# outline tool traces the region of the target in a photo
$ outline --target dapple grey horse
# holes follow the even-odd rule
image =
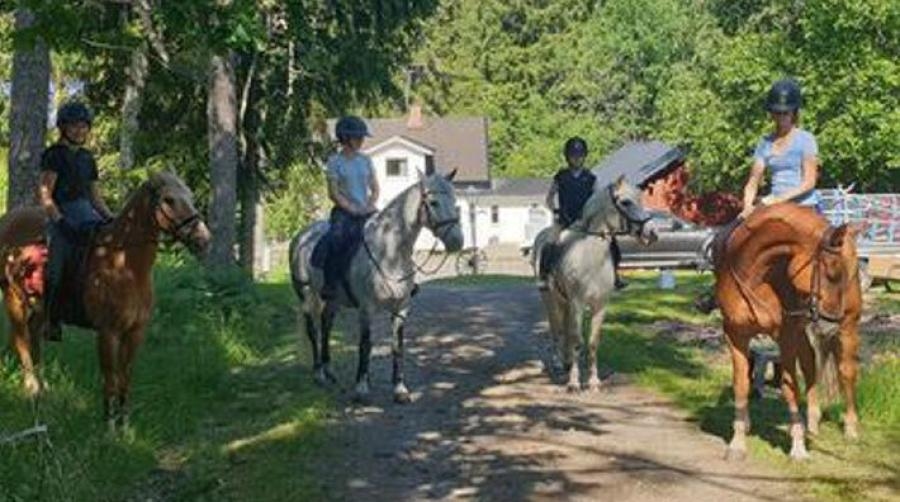
[[[370,320],[377,312],[389,312],[392,318],[393,344],[392,348],[394,400],[401,403],[409,402],[410,395],[404,381],[403,363],[404,353],[404,323],[408,315],[410,301],[415,289],[414,277],[417,267],[413,260],[414,244],[423,228],[429,229],[443,244],[447,252],[459,251],[464,243],[452,181],[455,171],[446,176],[436,174],[425,176],[401,193],[382,210],[370,218],[364,226],[363,241],[351,260],[345,285],[350,287],[349,294],[342,285],[335,300],[326,302],[319,296],[325,279],[322,270],[311,265],[311,255],[316,243],[328,230],[328,222],[320,221],[299,232],[291,241],[289,251],[292,282],[300,301],[307,334],[311,344],[315,379],[322,384],[336,380],[330,371],[329,336],[338,307],[358,308],[360,332],[356,392],[358,398],[365,399],[369,393],[369,362],[371,349]]]
[[[560,234],[557,242],[559,247],[558,259],[548,276],[547,287],[542,289],[541,296],[548,313],[551,337],[557,357],[562,359],[563,368],[568,374],[567,390],[574,392],[581,389],[579,366],[575,359],[576,349],[580,349],[583,339],[583,320],[586,307],[591,313],[591,320],[587,356],[589,369],[588,388],[593,391],[599,390],[601,384],[597,371],[597,350],[600,339],[600,330],[609,298],[614,289],[614,267],[610,250],[611,236],[618,234],[634,234],[644,245],[653,242],[657,236],[645,226],[650,217],[641,204],[641,193],[620,177],[616,182],[606,185],[597,183],[583,210],[582,218]],[[538,233],[533,247],[532,262],[536,272],[543,246],[549,242],[555,233],[552,226]]]

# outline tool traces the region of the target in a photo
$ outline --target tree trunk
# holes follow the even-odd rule
[[[260,130],[262,125],[263,115],[261,104],[262,96],[261,83],[256,70],[258,66],[260,57],[258,53],[254,53],[251,64],[248,70],[242,95],[240,109],[242,141],[244,152],[240,173],[240,182],[239,186],[241,213],[239,244],[241,267],[256,276],[260,271],[260,259],[264,244],[262,231],[263,219],[260,202],[260,175],[266,167],[267,160],[266,153],[260,141]]]
[[[32,46],[16,48],[13,60],[11,99],[9,172],[7,203],[7,210],[24,205],[33,204],[36,199],[40,160],[44,146],[48,116],[48,101],[50,70],[50,60],[47,44],[39,37]],[[15,29],[20,32],[34,24],[34,15],[26,9],[18,9],[15,14]]]
[[[257,277],[262,271],[262,260],[265,246],[264,223],[264,213],[261,201],[260,181],[258,177],[258,171],[264,168],[265,160],[264,153],[260,147],[253,145],[257,153],[248,158],[249,162],[242,166],[240,188],[241,204],[240,238],[239,236],[240,266]]]
[[[245,161],[241,167],[240,198],[241,215],[239,244],[240,266],[250,273],[254,272],[254,268],[257,250],[255,234],[257,223],[257,214],[256,207],[259,201],[259,187],[257,182],[256,169],[258,169],[259,157],[255,142],[251,141],[247,145],[248,149]]]
[[[122,118],[120,142],[120,156],[119,163],[120,167],[127,170],[133,168],[135,163],[134,148],[135,137],[139,129],[139,115],[143,93],[148,73],[147,44],[143,43],[133,51],[130,64],[127,70],[125,92],[122,109]]]
[[[210,162],[210,178],[212,197],[209,212],[209,225],[213,236],[207,264],[214,267],[226,266],[234,263],[236,195],[236,180],[238,159],[237,138],[237,108],[234,64],[230,54],[226,56],[214,55],[211,59],[211,65],[207,111],[208,115]]]

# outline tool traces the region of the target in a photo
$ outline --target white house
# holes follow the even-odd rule
[[[424,117],[419,106],[413,106],[408,117],[392,119],[380,118],[365,119],[371,133],[363,147],[363,152],[371,158],[381,187],[378,206],[383,207],[399,193],[418,181],[419,173],[447,173],[457,170],[454,180],[466,247],[484,247],[497,244],[520,244],[531,241],[539,230],[550,223],[551,217],[543,202],[550,184],[550,179],[492,179],[488,162],[488,123],[485,117]],[[434,238],[426,230],[417,242],[416,249],[429,250],[434,244]]]

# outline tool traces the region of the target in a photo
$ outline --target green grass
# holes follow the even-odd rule
[[[733,415],[733,400],[731,388],[731,365],[723,344],[717,347],[677,341],[649,325],[661,319],[703,326],[721,326],[720,318],[694,315],[690,309],[691,300],[711,279],[710,275],[678,274],[678,288],[674,291],[663,291],[655,287],[656,274],[639,274],[631,275],[632,286],[613,301],[605,326],[606,337],[599,357],[601,364],[632,376],[641,384],[667,395],[687,411],[700,428],[726,440],[730,438]],[[900,495],[900,382],[900,361],[896,354],[879,347],[871,362],[863,367],[857,390],[864,436],[857,444],[844,441],[839,425],[840,407],[834,406],[827,410],[822,434],[811,443],[813,461],[798,465],[788,460],[789,440],[784,426],[787,420],[786,406],[778,396],[770,395],[751,403],[753,429],[750,444],[751,456],[755,459],[773,465],[776,470],[800,481],[800,489],[808,495],[825,500],[881,500]],[[884,301],[876,299],[873,309],[884,309]],[[870,343],[864,333],[863,344]]]
[[[322,492],[306,467],[327,455],[324,423],[333,408],[327,393],[312,387],[307,362],[297,363],[298,343],[293,294],[286,283],[253,284],[238,273],[206,277],[195,263],[170,259],[156,273],[157,304],[147,338],[137,357],[132,394],[132,426],[123,437],[110,437],[101,419],[100,376],[93,335],[66,329],[64,342],[47,346],[45,373],[52,388],[34,403],[22,396],[20,374],[8,353],[0,369],[0,436],[41,423],[48,425],[48,436],[0,446],[0,500],[213,500],[301,500],[317,498]]]

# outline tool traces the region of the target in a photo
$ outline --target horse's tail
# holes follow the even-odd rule
[[[836,333],[836,329],[826,331],[817,326],[817,323],[810,323],[807,328],[807,335],[812,346],[815,357],[817,380],[816,384],[820,390],[820,395],[824,404],[834,403],[839,396],[838,375],[838,364],[840,345],[840,340]]]

